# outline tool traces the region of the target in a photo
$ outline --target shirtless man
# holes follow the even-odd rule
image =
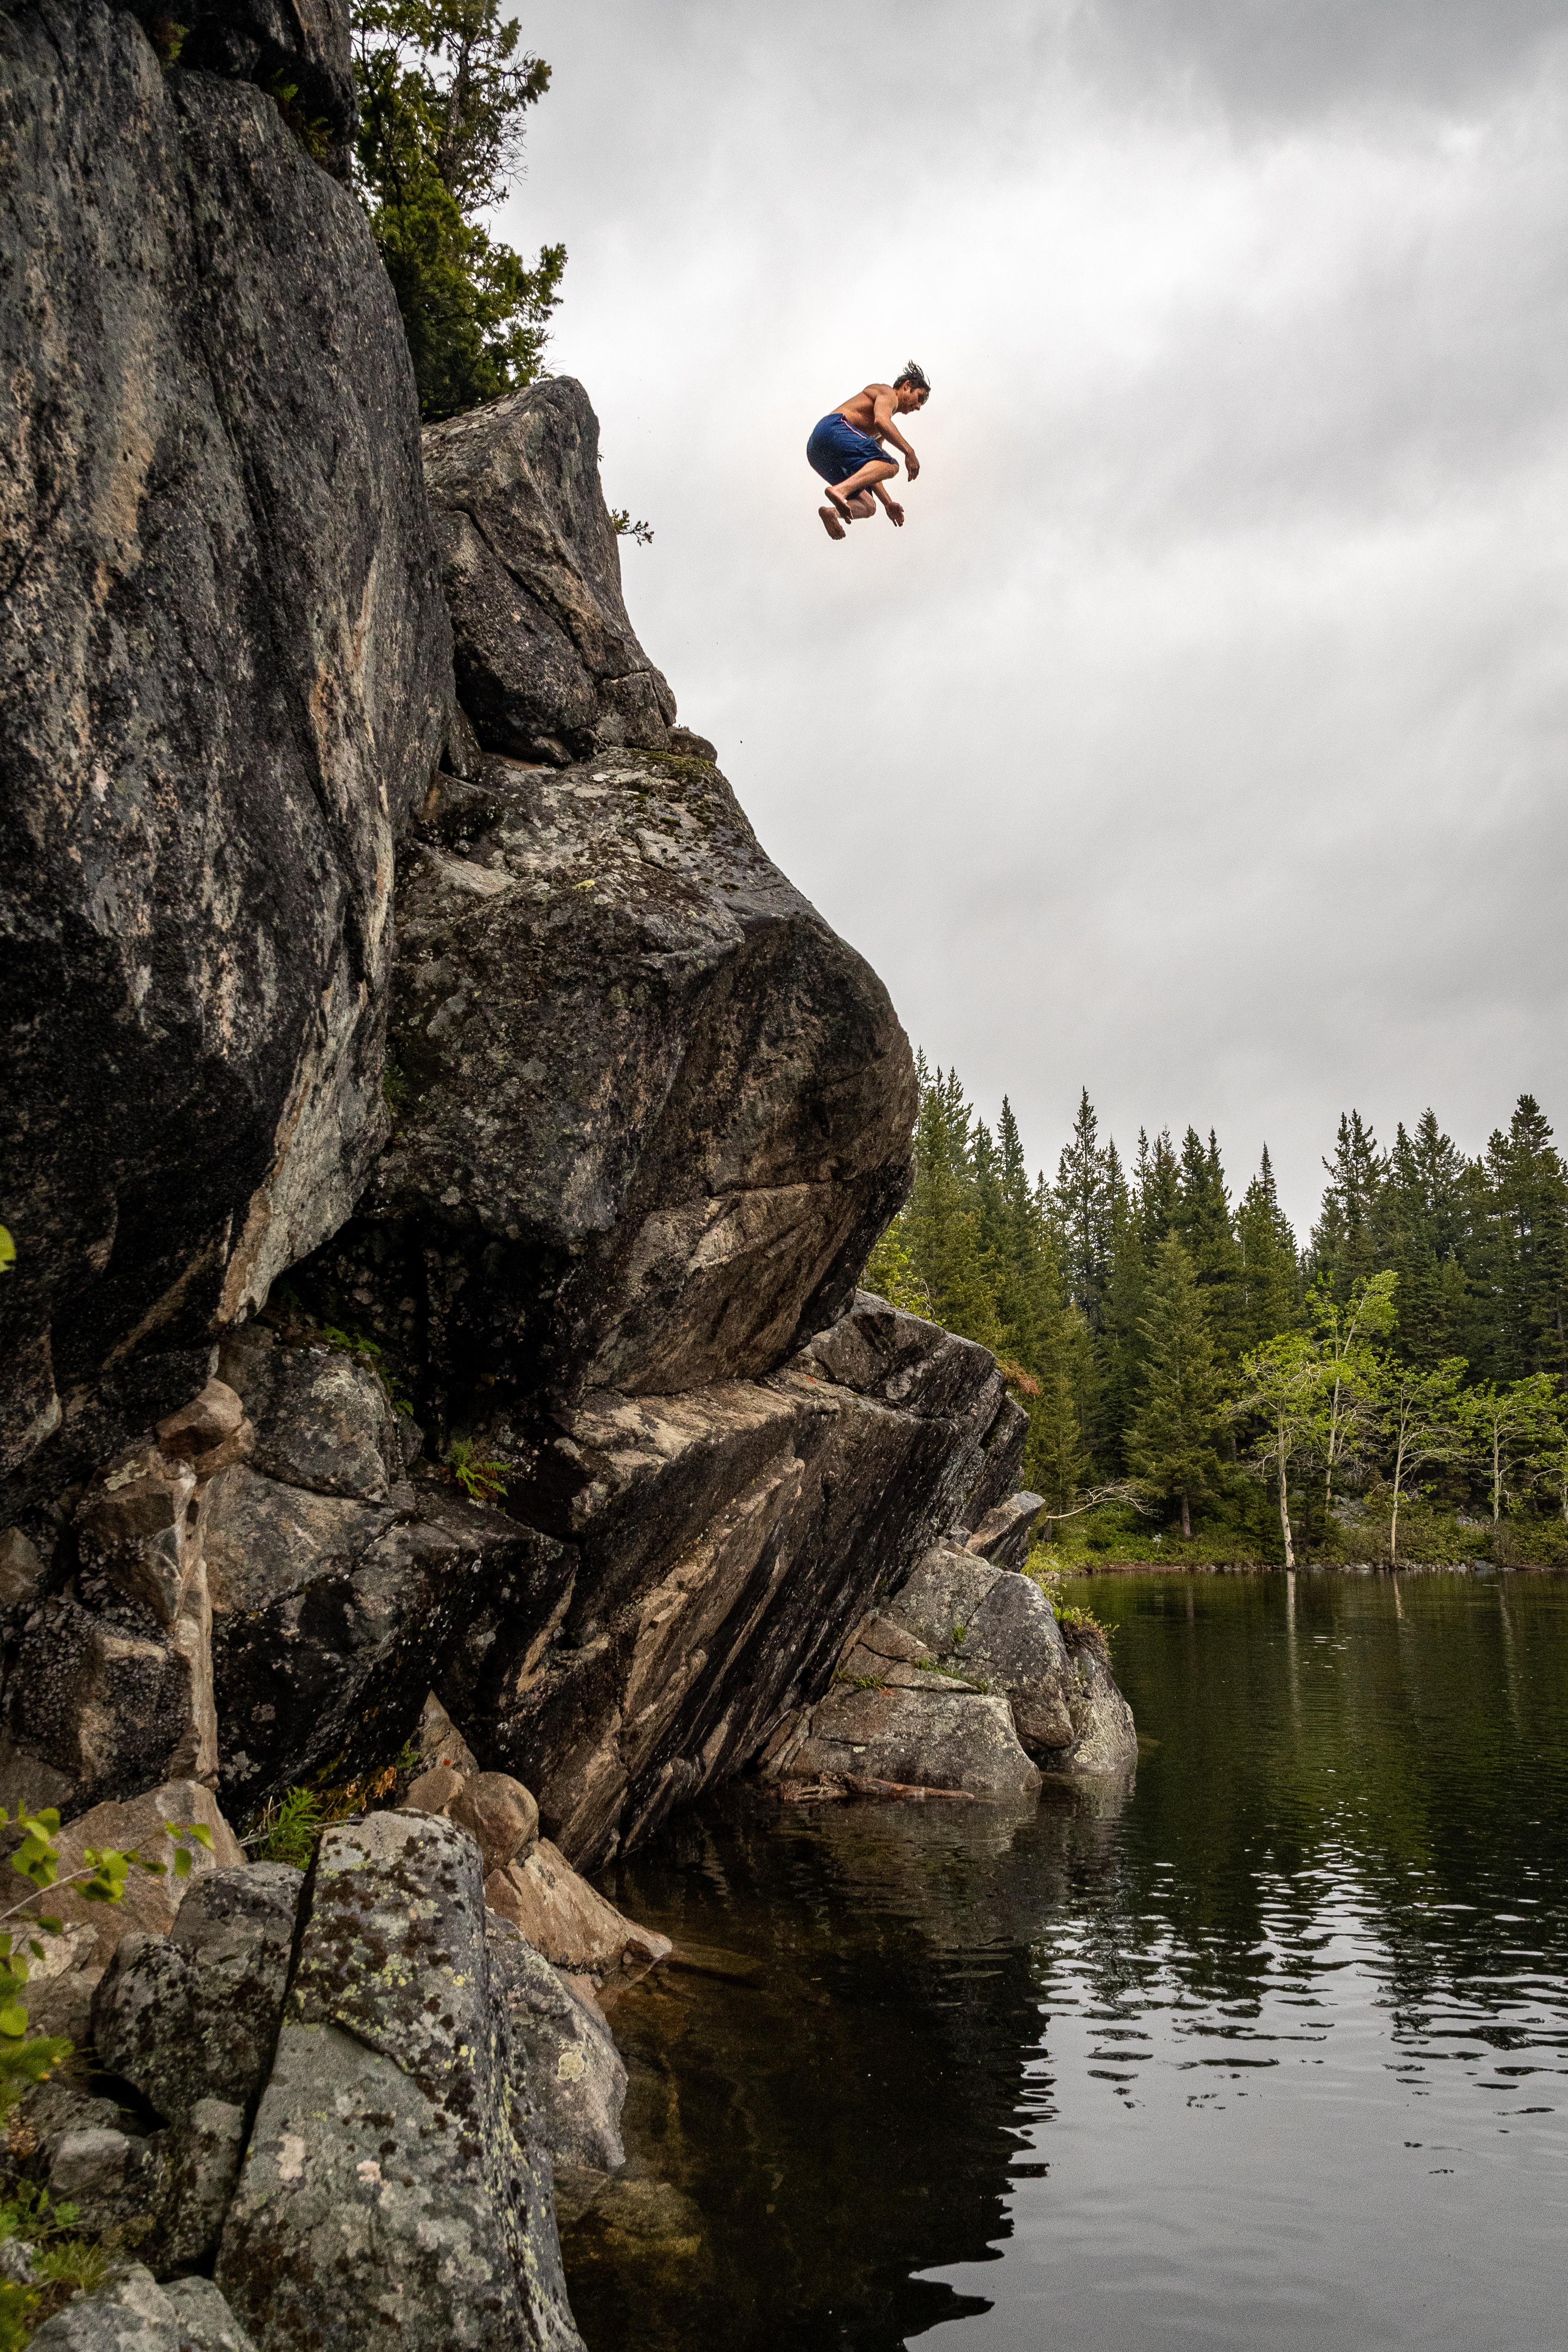
[[[879,500],[894,526],[904,526],[904,508],[889,498],[883,485],[897,475],[899,467],[882,445],[889,442],[904,455],[910,481],[917,478],[920,461],[894,422],[898,416],[921,411],[930,394],[923,369],[911,361],[893,383],[873,382],[820,421],[806,445],[809,466],[826,482],[828,503],[818,509],[830,538],[841,541],[848,521],[873,517]]]

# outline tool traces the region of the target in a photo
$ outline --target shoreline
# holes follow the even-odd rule
[[[1227,1563],[1136,1560],[1075,1565],[1062,1571],[1064,1581],[1078,1577],[1126,1576],[1143,1574],[1228,1575],[1314,1573],[1362,1576],[1383,1574],[1495,1577],[1568,1575],[1568,1568],[1546,1563],[1507,1565],[1484,1560],[1429,1563],[1413,1561],[1398,1563],[1396,1568],[1385,1561],[1352,1563],[1316,1560],[1298,1562],[1292,1570],[1283,1563],[1248,1561]]]

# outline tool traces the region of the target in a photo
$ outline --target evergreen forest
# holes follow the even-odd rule
[[[864,1286],[993,1349],[1030,1423],[1023,1476],[1046,1499],[1045,1538],[1059,1558],[1441,1561],[1489,1557],[1504,1565],[1568,1558],[1568,1173],[1539,1103],[1524,1095],[1477,1159],[1466,1157],[1428,1110],[1385,1147],[1356,1110],[1340,1118],[1317,1222],[1301,1243],[1281,1209],[1268,1152],[1237,1197],[1214,1134],[1140,1134],[1130,1160],[1102,1129],[1086,1089],[1053,1176],[1030,1175],[1014,1113],[1005,1098],[994,1130],[973,1111],[956,1071],[932,1070],[921,1056],[915,1181],[907,1205],[876,1245]]]

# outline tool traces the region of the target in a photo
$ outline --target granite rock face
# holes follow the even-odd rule
[[[213,1611],[213,1670],[224,1786],[243,1807],[329,1768],[338,1782],[393,1759],[416,1727],[436,1663],[465,1639],[474,1619],[527,1601],[537,1585],[552,1581],[560,1545],[417,1469],[420,1432],[393,1408],[371,1365],[336,1347],[284,1344],[271,1330],[252,1325],[225,1339],[220,1360],[254,1430],[253,1452],[213,1479],[200,1535]]]
[[[286,1864],[258,1864],[207,1873],[193,1881],[166,1940],[135,1934],[122,1937],[93,2000],[93,2039],[107,2070],[131,2083],[163,2117],[173,2123],[185,2119],[199,2102],[216,2099],[245,2109],[256,2100],[267,2079],[283,2007],[302,1876]]]
[[[669,750],[676,703],[667,683],[639,646],[622,599],[618,541],[600,487],[598,420],[580,383],[565,377],[553,379],[428,429],[424,436],[425,471],[453,626],[459,700],[481,748],[514,758],[559,763],[618,745]]]
[[[843,1654],[833,1687],[819,1703],[785,1720],[769,1745],[764,1767],[778,1780],[851,1782],[855,1776],[987,1797],[1019,1795],[1039,1785],[1041,1770],[1083,1776],[1125,1776],[1136,1764],[1136,1738],[1130,1709],[1112,1677],[1103,1639],[1089,1629],[1064,1632],[1039,1585],[972,1549],[999,1531],[1004,1548],[1012,1525],[1033,1518],[1040,1498],[1024,1495],[1018,1513],[992,1510],[966,1546],[941,1540],[927,1550],[885,1608],[860,1624]]]
[[[300,1279],[346,1299],[406,1375],[423,1411],[471,1418],[476,1391],[573,1399],[592,1386],[654,1395],[762,1373],[846,1306],[868,1247],[906,1192],[915,1091],[909,1048],[882,984],[764,856],[727,784],[711,761],[616,751],[557,772],[488,762],[483,793],[444,778],[400,869],[396,999],[390,1047],[404,1093],[395,1134],[348,1226]]]
[[[605,2019],[563,1973],[501,1920],[493,1918],[487,1930],[492,1978],[509,2011],[515,2045],[525,2056],[529,2085],[539,2109],[539,2128],[555,2164],[612,2172],[626,2161],[620,2128],[628,2075]]]
[[[846,1636],[879,1594],[895,1588],[938,1530],[967,1526],[968,1495],[1016,1469],[1022,1438],[989,1352],[862,1295],[830,1347],[815,1341],[765,1381],[720,1382],[684,1395],[656,1399],[599,1391],[537,1433],[513,1482],[508,1506],[561,1540],[561,1581],[548,1619],[507,1613],[475,1627],[436,1686],[485,1762],[513,1773],[537,1793],[544,1831],[581,1868],[648,1834],[677,1805],[757,1756],[783,1716],[825,1691]],[[898,1404],[885,1402],[890,1349],[896,1356]],[[868,1388],[827,1376],[828,1358]]]
[[[129,2265],[90,2294],[78,2297],[37,2329],[30,2340],[44,2352],[256,2352],[217,2289],[205,2278],[179,2280],[161,2286],[143,2264]]]
[[[0,1467],[17,1494],[58,1490],[202,1389],[215,1329],[266,1296],[269,1280],[341,1221],[387,1129],[381,1089],[395,835],[430,781],[450,707],[450,643],[422,485],[413,386],[393,298],[355,198],[305,152],[256,79],[286,64],[331,123],[340,162],[352,102],[343,0],[252,0],[173,11],[192,28],[191,63],[167,68],[136,13],[110,0],[21,0],[0,18],[0,132],[7,160],[0,240],[0,346],[15,417],[0,474],[5,568],[0,658],[0,747],[9,851],[0,883],[0,1010],[8,1054],[0,1142],[17,1264],[0,1297]]]
[[[217,1769],[217,1734],[211,1680],[210,1612],[202,1555],[185,1517],[195,1486],[187,1472],[144,1446],[111,1464],[83,1506],[81,1575],[47,1593],[13,1624],[6,1652],[0,1752],[0,1788],[9,1798],[78,1811],[102,1802],[124,1801],[164,1779],[214,1779]],[[119,1496],[103,1492],[117,1476],[131,1483]],[[110,1511],[126,1506],[110,1532]]]
[[[217,2258],[216,2283],[265,2352],[335,2343],[348,2351],[385,2342],[390,2323],[409,2347],[538,2347],[538,2352],[580,2352],[561,2279],[546,2155],[511,2040],[511,2011],[493,1979],[477,1846],[448,1822],[420,1814],[380,1813],[327,1832],[319,1852],[271,2078],[263,2095]]]

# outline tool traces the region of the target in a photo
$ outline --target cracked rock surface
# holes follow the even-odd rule
[[[435,765],[451,697],[450,637],[424,501],[413,382],[394,299],[354,195],[303,152],[261,81],[285,67],[342,134],[352,108],[347,15],[340,1],[208,0],[188,11],[193,64],[166,68],[136,13],[110,0],[18,0],[0,18],[0,134],[8,162],[0,215],[0,346],[12,419],[0,480],[5,563],[0,573],[0,761],[7,798],[7,855],[0,879],[0,1014],[9,1044],[0,1140],[17,1264],[0,1310],[0,1473],[57,1488],[202,1389],[212,1333],[342,1219],[386,1130],[381,1088],[395,836]]]
[[[410,1370],[423,1404],[465,1403],[479,1384],[570,1397],[593,1385],[660,1394],[763,1372],[846,1306],[866,1250],[907,1189],[915,1090],[910,1050],[880,981],[764,856],[726,780],[710,761],[615,750],[557,771],[486,760],[483,787],[442,778],[401,868],[397,989],[390,1049],[402,1092],[396,1132],[349,1225],[317,1260],[317,1276],[353,1299],[380,1343]]]

